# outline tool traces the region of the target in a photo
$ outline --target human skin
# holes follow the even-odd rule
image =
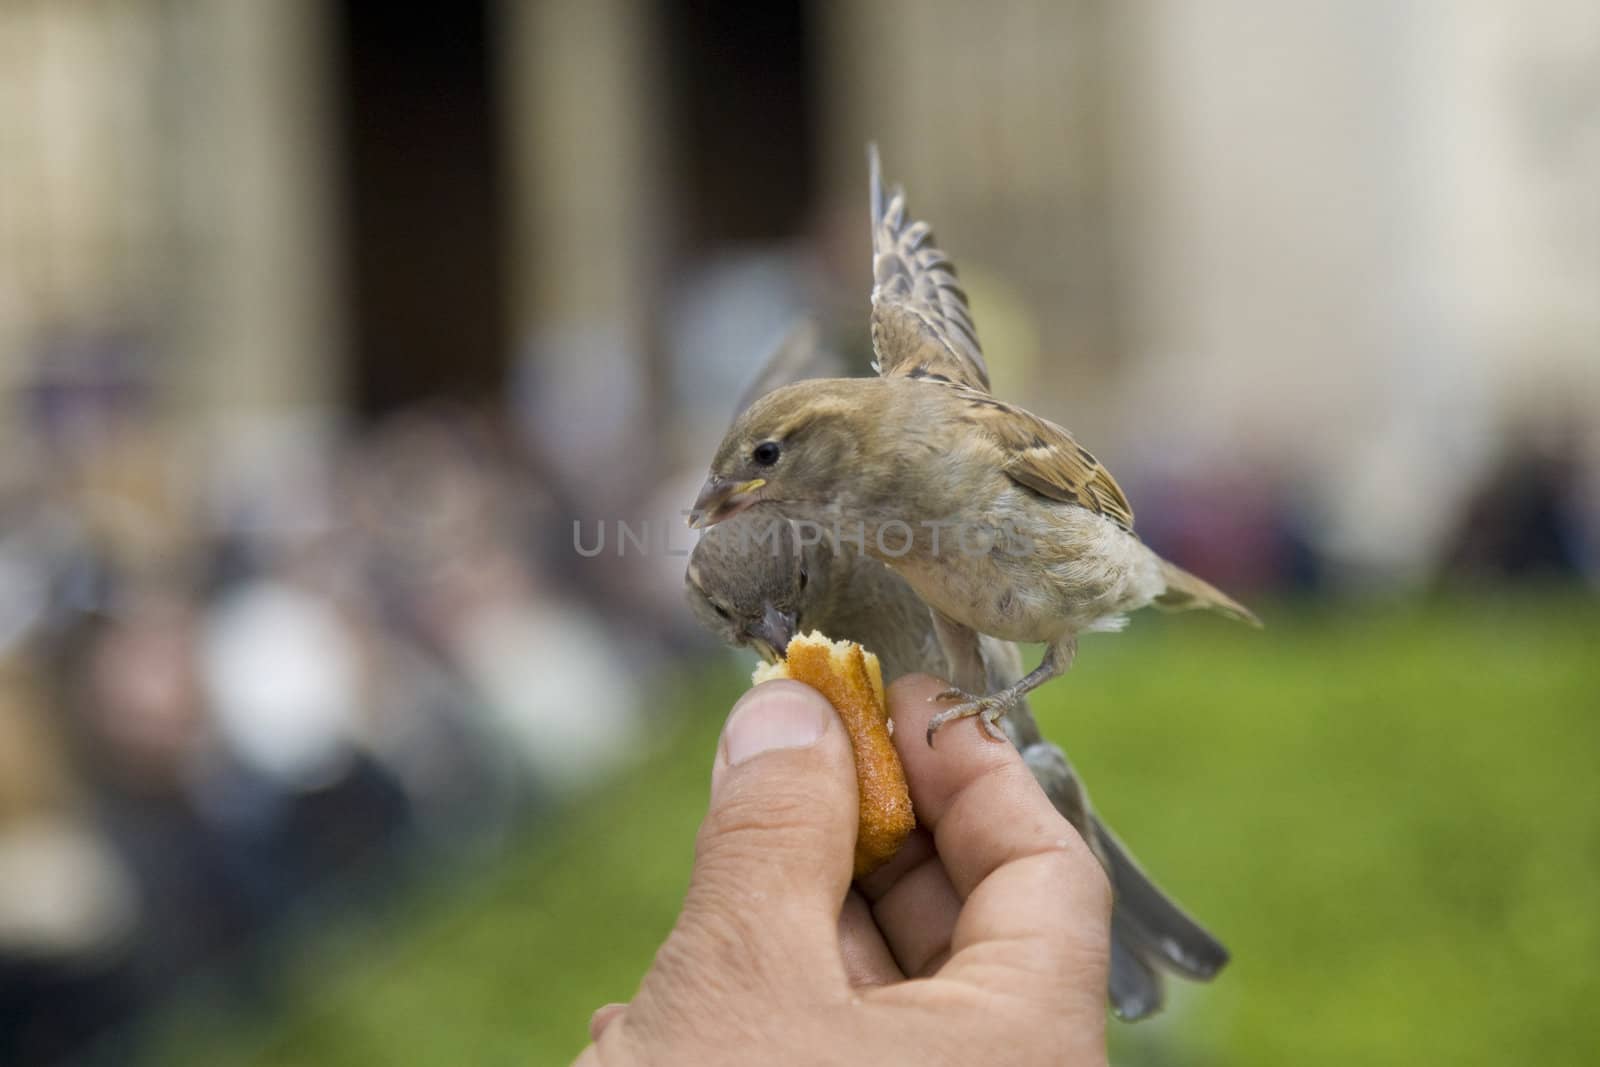
[[[1105,1064],[1105,998],[1111,894],[1104,872],[1082,839],[1048,801],[1013,747],[992,744],[978,730],[949,732],[936,750],[923,741],[942,682],[913,675],[890,687],[888,702],[920,826],[891,863],[851,886],[857,790],[849,742],[827,702],[811,688],[789,680],[766,683],[744,695],[730,714],[713,763],[710,807],[697,838],[693,872],[680,916],[630,1004],[606,1005],[590,1020],[592,1043],[577,1060],[579,1067],[649,1064]]]

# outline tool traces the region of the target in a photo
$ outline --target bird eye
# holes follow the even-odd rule
[[[771,466],[777,462],[781,451],[780,445],[774,441],[765,441],[755,447],[752,454],[754,461],[761,466]]]
[[[722,619],[726,621],[732,621],[731,613],[721,605],[713,601],[711,605],[715,613]]]

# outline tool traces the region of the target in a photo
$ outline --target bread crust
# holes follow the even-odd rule
[[[854,642],[834,641],[815,631],[791,639],[784,662],[759,666],[752,679],[755,683],[786,677],[811,686],[823,694],[834,707],[849,736],[854,752],[860,800],[854,871],[857,878],[877,868],[894,855],[914,827],[915,820],[903,767],[894,746],[878,657]]]

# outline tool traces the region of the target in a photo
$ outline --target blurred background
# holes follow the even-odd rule
[[[1587,1020],[1600,950],[1600,207],[1600,8],[1586,0],[1298,0],[777,3],[475,0],[416,8],[367,0],[0,0],[0,1063],[565,1063],[581,1049],[591,1008],[629,997],[680,902],[718,727],[750,664],[700,635],[681,601],[685,508],[741,391],[798,313],[818,315],[830,343],[866,373],[868,139],[962,269],[998,392],[1069,426],[1117,471],[1152,545],[1259,608],[1269,629],[1254,635],[1210,619],[1138,620],[1126,636],[1090,640],[1071,677],[1044,692],[1039,711],[1144,863],[1236,951],[1213,987],[1177,989],[1165,1016],[1112,1033],[1115,1063],[1594,1063],[1600,1044]]]

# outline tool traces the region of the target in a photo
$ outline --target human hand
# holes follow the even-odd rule
[[[830,705],[812,689],[789,680],[767,683],[746,693],[731,713],[713,765],[710,809],[699,833],[693,875],[680,917],[631,1003],[601,1008],[591,1022],[592,1043],[577,1065],[769,1063],[1102,1064],[1111,893],[1102,869],[1075,830],[1055,811],[1011,746],[995,745],[977,730],[953,732],[935,751],[922,742],[941,682],[917,675],[891,686],[888,700],[920,827],[893,861],[852,888],[850,882],[858,793],[849,743]]]

